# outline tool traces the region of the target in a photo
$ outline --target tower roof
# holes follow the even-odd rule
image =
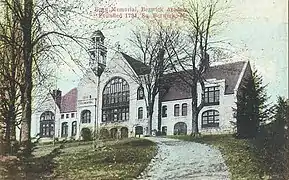
[[[100,37],[101,37],[102,40],[106,38],[105,37],[101,31],[99,30],[97,30],[93,32],[92,37],[97,37],[95,36]]]

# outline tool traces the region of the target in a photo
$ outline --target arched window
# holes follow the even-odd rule
[[[209,110],[202,113],[202,128],[211,127],[219,127],[219,112],[216,110]]]
[[[102,122],[113,122],[124,121],[129,120],[129,86],[127,82],[123,79],[119,77],[114,77],[107,83],[103,91],[102,115]]]
[[[67,137],[68,135],[68,123],[67,122],[63,122],[61,128],[61,137]]]
[[[174,127],[174,135],[186,135],[187,133],[187,127],[186,123],[182,122],[179,122],[175,124]]]
[[[180,108],[179,104],[175,104],[174,107],[174,116],[179,116]]]
[[[40,119],[40,136],[43,137],[53,137],[54,133],[54,128],[55,118],[54,113],[53,113],[50,111],[45,111],[45,112],[41,114]]]
[[[84,123],[90,123],[91,121],[91,112],[88,110],[83,110],[81,113],[81,122]]]
[[[182,106],[182,116],[187,116],[187,103],[183,103]]]
[[[141,126],[136,126],[135,129],[135,135],[142,135],[143,133],[143,127]]]
[[[77,134],[77,121],[73,121],[72,124],[72,128],[71,135],[74,136]]]
[[[140,86],[137,91],[137,100],[145,99],[144,98],[144,88],[141,86]]]
[[[143,119],[143,109],[144,108],[140,107],[138,109],[138,119]]]
[[[167,117],[167,106],[165,105],[163,106],[162,107],[162,117]]]

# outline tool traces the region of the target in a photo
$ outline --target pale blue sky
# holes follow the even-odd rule
[[[253,1],[249,0],[232,0],[230,14],[228,17],[224,17],[229,22],[222,32],[219,36],[230,42],[235,52],[235,59],[242,60],[250,60],[252,66],[256,68],[264,78],[264,83],[268,84],[268,94],[272,97],[271,100],[275,101],[278,95],[288,97],[288,5],[286,0],[257,0]],[[62,67],[59,73],[59,77],[57,85],[65,94],[67,92],[72,88],[76,87],[81,74],[72,62],[68,62],[73,67],[75,67],[76,75],[70,68]],[[134,27],[134,22],[132,21],[116,29],[103,31],[104,35],[109,39],[111,44],[115,44],[118,40],[122,44],[127,44],[126,40],[129,35],[130,29]],[[138,6],[155,7],[157,6],[168,7],[173,4],[168,0],[162,0],[158,1],[154,0],[118,0],[116,7],[134,7]]]

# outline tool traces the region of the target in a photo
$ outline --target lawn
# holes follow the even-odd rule
[[[6,178],[8,179],[26,179],[33,180],[44,179],[67,180],[74,179],[78,180],[107,179],[111,180],[118,179],[134,179],[145,169],[150,161],[155,155],[157,151],[156,144],[146,139],[124,139],[126,140],[104,142],[95,152],[90,144],[79,145],[73,146],[70,143],[58,146],[51,152],[47,154],[48,149],[51,149],[51,146],[40,146],[36,153],[35,158],[30,161],[28,166],[25,166],[25,169],[9,170],[15,173]]]
[[[196,142],[211,145],[218,148],[221,152],[223,156],[231,174],[231,180],[253,180],[266,179],[262,170],[262,164],[255,152],[256,152],[255,148],[251,144],[249,140],[240,139],[236,139],[230,135],[205,135],[195,138],[188,136],[169,136],[169,137],[183,140]]]

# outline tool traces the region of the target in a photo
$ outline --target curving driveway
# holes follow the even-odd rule
[[[154,137],[147,138],[158,143],[158,154],[154,157],[149,165],[141,175],[136,179],[147,180],[229,180],[229,174],[227,166],[225,164],[220,151],[210,146],[202,144],[192,142],[182,141],[174,139]]]

